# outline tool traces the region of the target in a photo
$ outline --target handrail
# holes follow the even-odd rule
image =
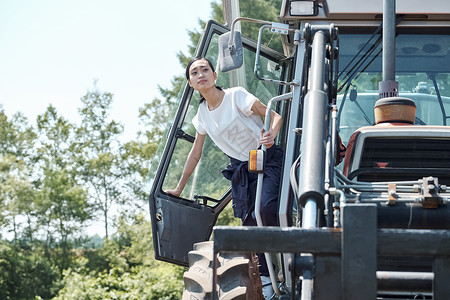
[[[258,173],[257,186],[256,192],[255,207],[255,215],[258,228],[259,227],[264,227],[264,225],[260,214],[262,189],[264,173]],[[269,100],[266,110],[265,120],[264,127],[264,132],[268,131],[270,126],[271,113],[271,109],[272,103],[280,101],[292,99],[293,93],[292,92],[284,94],[274,97]],[[274,269],[273,268],[272,260],[269,253],[264,253],[266,260],[273,289],[277,295],[280,295],[280,292],[276,283],[277,282]],[[261,148],[265,152],[267,148],[266,145],[262,145]]]

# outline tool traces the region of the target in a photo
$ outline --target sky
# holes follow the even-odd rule
[[[170,88],[172,77],[185,73],[176,56],[181,51],[187,55],[190,42],[188,30],[202,31],[198,19],[206,21],[211,17],[211,0],[68,0],[0,0],[0,103],[8,116],[20,111],[34,124],[37,115],[43,113],[50,104],[55,106],[60,115],[73,122],[79,122],[78,109],[82,104],[80,99],[89,90],[94,90],[94,81],[100,91],[114,94],[111,117],[124,125],[127,141],[135,138],[135,133],[139,130],[138,117],[138,109],[156,97],[161,97],[157,87]]]

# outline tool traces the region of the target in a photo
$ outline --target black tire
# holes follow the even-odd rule
[[[219,296],[214,299],[225,300],[237,299],[256,300],[263,300],[261,282],[258,270],[258,260],[256,254],[244,253],[225,253],[220,255],[216,263],[218,284],[216,290]],[[185,287],[182,299],[187,300],[201,299],[206,300],[213,299],[213,288],[212,284],[213,272],[213,242],[202,242],[194,245],[193,250],[189,252],[189,269],[184,274],[184,279]]]

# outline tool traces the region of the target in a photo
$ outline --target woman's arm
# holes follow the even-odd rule
[[[282,125],[282,119],[279,114],[272,110],[271,113],[270,123],[269,130],[262,135],[261,140],[261,144],[266,145],[267,148],[270,148],[274,143],[274,141]],[[252,106],[251,109],[253,112],[265,118],[267,106],[258,100],[256,100]]]
[[[201,157],[204,143],[206,135],[202,135],[197,132],[196,135],[195,140],[186,161],[182,175],[176,188],[172,190],[168,190],[165,192],[178,197],[180,196],[185,186],[191,175],[198,163]]]

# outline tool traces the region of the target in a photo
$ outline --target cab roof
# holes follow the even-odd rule
[[[305,1],[303,0],[284,0],[282,5],[281,16],[282,20],[314,19],[341,20],[381,20],[383,11],[383,0],[361,1],[363,0],[321,0],[317,1],[318,5],[317,15],[312,17],[310,16],[292,16],[290,13],[290,6],[291,2]],[[396,14],[400,14],[405,15],[405,19],[422,20],[433,21],[431,20],[448,21],[450,24],[450,9],[449,0],[434,0],[430,1],[420,0],[396,0]]]

